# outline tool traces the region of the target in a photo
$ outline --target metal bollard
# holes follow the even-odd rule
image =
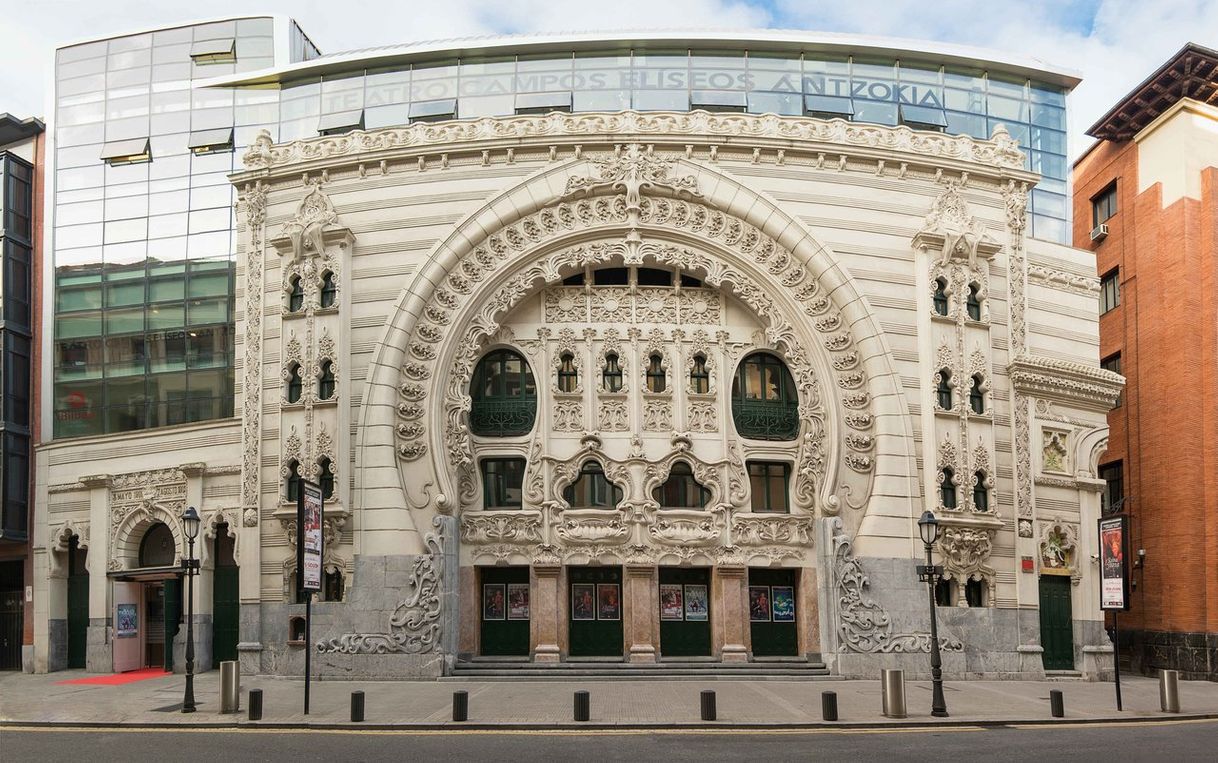
[[[240,711],[240,676],[239,663],[235,661],[222,661],[220,665],[220,710],[222,714],[235,713]]]
[[[822,716],[824,721],[837,721],[838,717],[837,694],[832,691],[824,691],[822,694]]]
[[[889,718],[902,719],[907,717],[904,678],[902,669],[882,669],[882,703],[883,715]]]
[[[1064,698],[1062,690],[1050,690],[1051,716],[1055,718],[1060,718],[1064,717]]]
[[[574,692],[574,720],[586,722],[590,717],[590,696],[588,691],[582,690]]]
[[[258,721],[262,719],[263,711],[263,693],[261,689],[251,689],[249,692],[249,720],[254,721]]]
[[[353,722],[362,722],[365,718],[365,693],[362,691],[355,691],[351,693],[350,708],[350,720]]]
[[[1171,713],[1180,713],[1178,682],[1179,670],[1161,670],[1159,678],[1159,688],[1161,711]]]
[[[464,690],[460,690],[453,693],[452,704],[452,720],[455,722],[463,722],[468,720],[468,693]]]
[[[703,690],[701,693],[701,719],[704,721],[716,721],[716,693],[712,690]]]

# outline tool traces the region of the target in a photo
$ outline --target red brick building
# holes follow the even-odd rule
[[[1218,51],[1189,43],[1087,130],[1098,141],[1074,165],[1074,245],[1094,250],[1101,279],[1100,312],[1102,365],[1125,375],[1128,382],[1120,402],[1109,414],[1110,438],[1098,475],[1108,482],[1104,506],[1125,510],[1131,517],[1132,592],[1130,612],[1120,616],[1122,661],[1146,673],[1158,668],[1180,669],[1184,677],[1218,680]]]

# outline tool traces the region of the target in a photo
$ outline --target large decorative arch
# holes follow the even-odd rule
[[[139,552],[140,544],[145,534],[154,524],[163,523],[168,527],[174,538],[174,565],[179,565],[186,551],[186,541],[180,518],[181,511],[176,507],[153,501],[148,501],[125,513],[113,529],[113,538],[109,564],[110,571],[139,568]]]

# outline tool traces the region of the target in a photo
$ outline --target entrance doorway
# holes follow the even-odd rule
[[[234,550],[234,539],[229,536],[228,524],[221,524],[217,527],[214,545],[213,604],[213,667],[218,669],[222,661],[234,661],[238,659],[237,648],[239,637],[239,569],[236,564]]]
[[[1071,580],[1069,576],[1049,575],[1042,574],[1039,579],[1041,638],[1043,650],[1043,666],[1045,670],[1071,670],[1075,669],[1072,630],[1071,593]]]
[[[703,568],[697,569],[662,568],[659,573],[660,629],[660,645],[662,657],[711,656],[710,602],[709,591],[711,570]]]
[[[530,618],[530,576],[529,567],[479,567],[481,615],[480,653],[485,656],[529,656]]]
[[[569,657],[599,656],[621,658],[623,654],[622,599],[621,589],[622,577],[621,567],[569,567],[568,571],[569,587]]]
[[[86,665],[87,629],[89,622],[89,577],[86,565],[86,551],[79,548],[77,536],[73,536],[69,544],[67,605],[68,649],[68,669],[84,669]]]
[[[24,611],[23,580],[23,560],[0,562],[0,670],[20,670],[22,666],[21,652],[23,639]]]
[[[166,661],[165,595],[165,586],[161,583],[144,584],[145,637],[144,642],[144,667],[157,667],[164,666]]]
[[[798,656],[796,570],[768,569],[749,569],[748,602],[752,648],[753,657]]]

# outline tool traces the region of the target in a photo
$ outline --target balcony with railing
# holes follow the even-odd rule
[[[512,399],[473,400],[470,416],[471,430],[475,435],[492,436],[516,436],[528,434],[532,429],[536,418],[537,402],[536,397],[521,397]]]
[[[770,440],[792,440],[797,437],[799,426],[798,405],[797,401],[776,400],[737,400],[732,403],[735,426],[741,436],[753,439]]]

